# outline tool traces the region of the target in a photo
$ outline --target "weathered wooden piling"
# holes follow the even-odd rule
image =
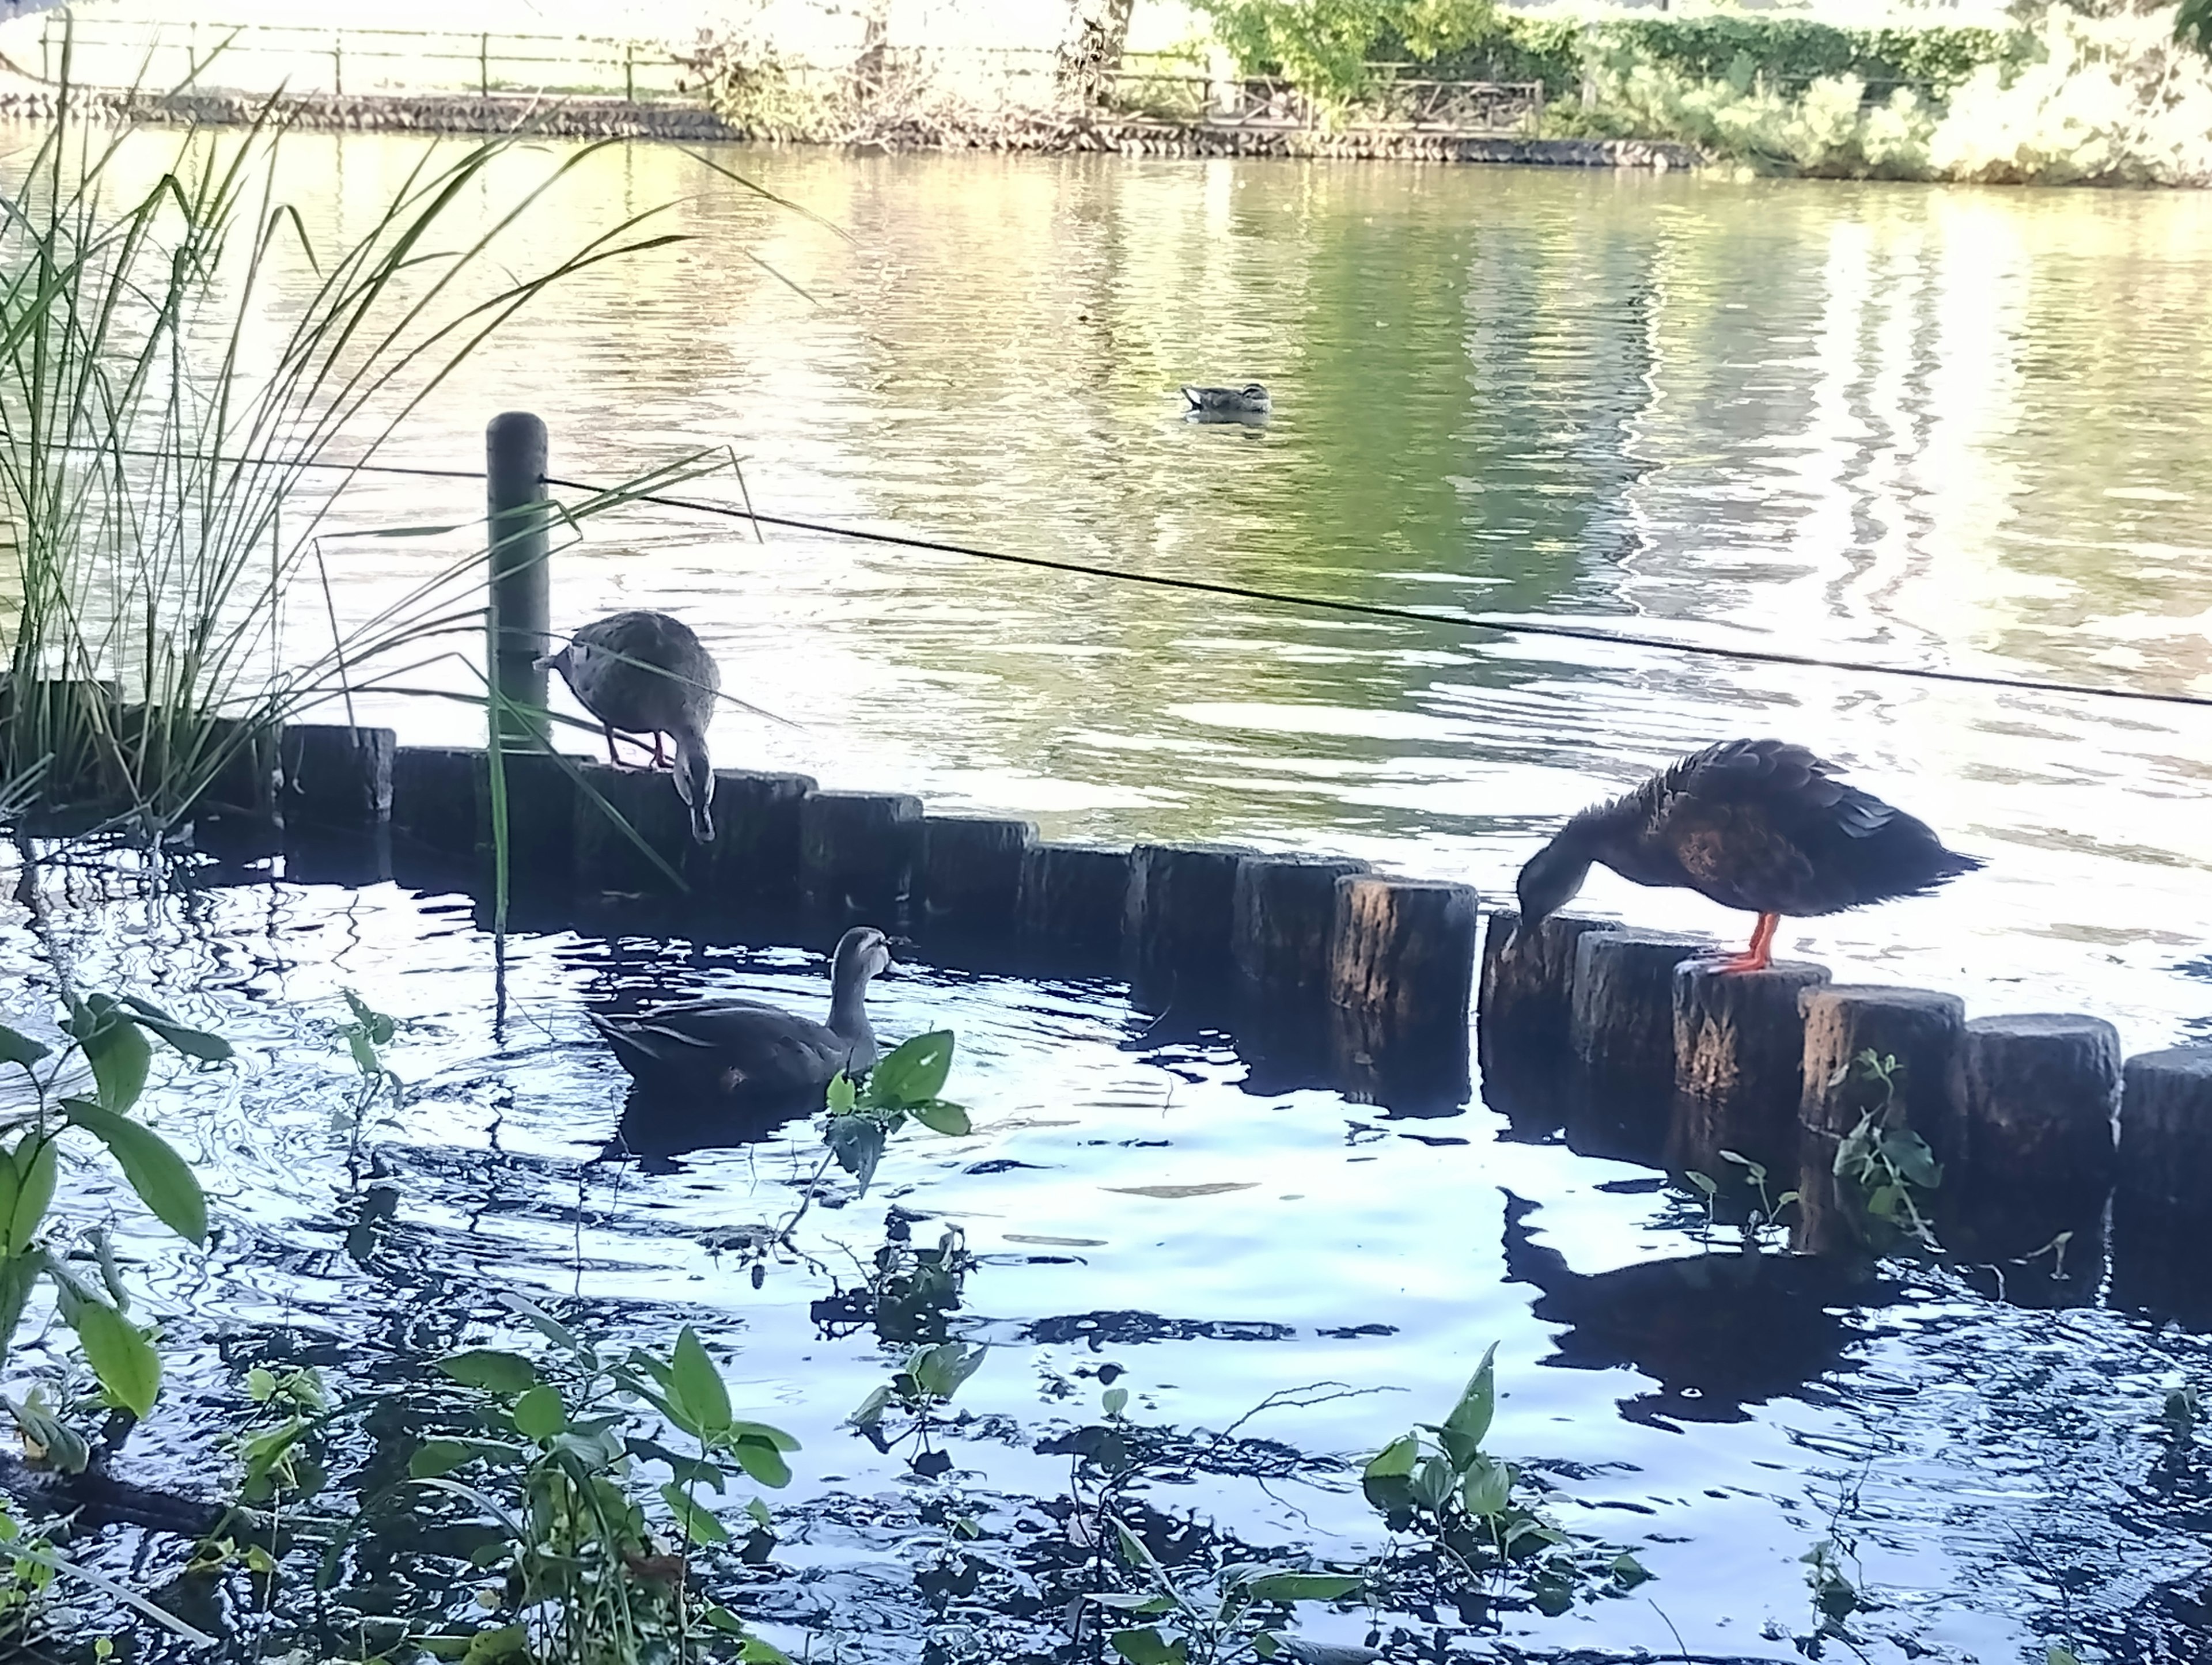
[[[368,828],[387,823],[392,813],[397,735],[391,728],[296,724],[283,728],[279,741],[283,811],[288,822],[298,820],[323,828]]]
[[[1132,853],[1125,935],[1133,998],[1140,1008],[1192,1019],[1224,1012],[1233,1001],[1231,936],[1237,872],[1241,860],[1259,853],[1243,845],[1199,844],[1139,844]]]
[[[1449,1111],[1465,1102],[1471,1085],[1468,1065],[1469,1020],[1480,918],[1479,894],[1470,885],[1368,874],[1340,877],[1329,963],[1330,1036],[1340,1085],[1349,1097],[1411,1113]]]
[[[1620,921],[1580,915],[1553,915],[1540,921],[1534,930],[1519,938],[1518,910],[1500,908],[1491,914],[1484,937],[1477,1002],[1477,1035],[1486,1057],[1493,1049],[1563,1055],[1570,1046],[1577,945],[1585,933],[1622,930]]]
[[[674,895],[690,889],[685,875],[694,846],[689,811],[676,791],[672,776],[662,770],[629,768],[593,762],[580,765],[574,795],[573,870],[575,886],[580,895]]]
[[[1028,821],[975,817],[925,816],[922,824],[918,923],[924,930],[974,940],[1010,939],[1027,854],[1036,842],[1036,828]]]
[[[1338,905],[1337,880],[1372,871],[1370,863],[1351,857],[1271,854],[1244,858],[1237,866],[1232,885],[1231,955],[1241,1019],[1281,1035],[1320,1032],[1329,994],[1330,960]]]
[[[408,746],[398,748],[392,758],[391,820],[394,833],[406,844],[447,858],[472,857],[478,846],[480,783],[487,765],[482,750]]]
[[[1722,1153],[1733,1152],[1784,1176],[1796,1173],[1804,1035],[1799,995],[1829,979],[1827,968],[1808,963],[1778,961],[1758,971],[1727,972],[1717,960],[1701,959],[1680,963],[1674,973],[1673,1001],[1675,1103],[1669,1146],[1672,1166],[1725,1180],[1735,1167]]]
[[[2115,1300],[2201,1324],[2212,1317],[2212,1259],[2205,1252],[2212,1236],[2212,1045],[2164,1049],[2129,1059],[2124,1067],[2117,1151],[2118,1174],[2112,1211],[2112,1279]]]
[[[692,855],[695,872],[702,860],[708,877],[696,890],[718,911],[796,914],[799,902],[803,804],[817,790],[811,777],[792,773],[717,769],[713,812],[716,832],[712,843]]]
[[[516,741],[543,734],[548,675],[533,663],[547,651],[550,632],[550,500],[546,480],[550,452],[544,421],[530,412],[508,411],[492,418],[486,434],[489,596],[488,618],[489,655],[496,693],[508,707],[501,731]]]
[[[1887,1249],[1880,1224],[1863,1218],[1863,1197],[1842,1194],[1834,1171],[1837,1152],[1871,1114],[1885,1127],[1909,1127],[1933,1147],[1946,1114],[1950,1073],[1966,1023],[1963,1000],[1937,991],[1899,987],[1832,984],[1805,988],[1798,996],[1804,1023],[1802,1091],[1798,1111],[1800,1148],[1798,1217],[1792,1232],[1798,1249],[1816,1253]],[[1861,1061],[1870,1054],[1880,1073]]]
[[[1064,965],[1079,975],[1105,970],[1120,965],[1132,873],[1132,857],[1129,848],[1073,842],[1037,842],[1024,852],[1016,908],[1016,939],[1038,965]]]
[[[532,750],[504,751],[498,761],[504,804],[504,828],[509,890],[547,896],[568,894],[573,884],[577,770],[587,760]],[[494,817],[495,800],[489,760],[478,790],[478,847],[492,851],[498,834]]]
[[[803,799],[800,805],[800,884],[810,912],[830,923],[864,923],[896,930],[903,924],[921,854],[923,811],[920,799],[911,795],[819,790]]]
[[[256,820],[274,820],[277,812],[281,768],[276,735],[264,726],[237,719],[214,719],[208,723],[204,754],[213,768],[198,805],[200,813]]]
[[[2023,1014],[1981,1018],[1967,1022],[1952,1065],[1943,1135],[1937,1146],[1947,1167],[1939,1200],[1939,1232],[1948,1246],[1967,1260],[2001,1261],[2032,1255],[2062,1232],[2094,1234],[2101,1224],[2116,1166],[2114,1121],[2122,1082],[2118,1034],[2109,1022],[2081,1015]]]
[[[1637,1084],[1662,1100],[1672,1086],[1674,1073],[1674,975],[1678,963],[1713,952],[1709,939],[1626,928],[1583,933],[1577,937],[1570,1014],[1570,1044],[1577,1060],[1594,1075],[1610,1084]]]

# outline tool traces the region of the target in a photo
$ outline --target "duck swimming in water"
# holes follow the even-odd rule
[[[1519,930],[1529,930],[1577,895],[1592,863],[1601,863],[1638,884],[1686,889],[1760,916],[1749,946],[1722,968],[1733,972],[1762,969],[1771,963],[1772,941],[1782,916],[1817,916],[1925,891],[1985,864],[1948,849],[1923,822],[1834,778],[1834,769],[1804,747],[1765,739],[1726,741],[1683,758],[1619,799],[1576,814],[1518,875]]]
[[[1241,388],[1183,386],[1179,390],[1188,403],[1190,413],[1202,416],[1265,416],[1271,412],[1272,402],[1267,389],[1255,382]]]
[[[655,767],[667,766],[661,737],[673,740],[675,788],[690,811],[694,837],[702,843],[713,840],[714,773],[705,739],[720,689],[719,666],[689,626],[665,613],[640,610],[617,613],[584,626],[573,635],[567,647],[537,661],[538,667],[558,671],[579,702],[604,727],[611,762],[619,763],[615,744],[616,732],[650,736]]]
[[[641,1090],[744,1103],[771,1103],[822,1090],[840,1071],[856,1077],[877,1063],[880,1052],[866,1011],[866,987],[891,961],[888,940],[881,931],[860,926],[847,932],[837,945],[831,964],[832,998],[827,1023],[817,1023],[766,1003],[738,997],[713,997],[665,1006],[632,1018],[611,1018],[592,1014],[591,1020]]]

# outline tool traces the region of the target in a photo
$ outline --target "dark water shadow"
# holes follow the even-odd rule
[[[796,1121],[810,1120],[825,1107],[825,1089],[724,1099],[651,1090],[634,1085],[627,1096],[617,1127],[600,1153],[600,1160],[635,1159],[647,1174],[677,1171],[681,1156],[708,1150],[737,1149],[772,1139]]]

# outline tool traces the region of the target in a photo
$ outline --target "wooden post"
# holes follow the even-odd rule
[[[1828,969],[1814,963],[1777,961],[1761,971],[1723,972],[1717,961],[1699,960],[1678,964],[1674,973],[1673,1018],[1677,1103],[1670,1144],[1671,1165],[1722,1181],[1731,1179],[1737,1166],[1721,1154],[1729,1151],[1764,1166],[1777,1177],[1774,1191],[1788,1189],[1798,1170],[1797,1120],[1802,1090],[1804,1025],[1798,1000],[1802,991],[1829,981]]]
[[[1201,843],[1184,845],[1139,844],[1132,854],[1126,932],[1133,999],[1140,1008],[1163,1013],[1174,1006],[1179,1018],[1190,1020],[1220,1012],[1231,1005],[1231,933],[1236,876],[1239,861],[1257,853],[1246,846]]]
[[[1037,965],[1088,973],[1110,969],[1120,963],[1132,872],[1131,852],[1126,848],[1067,842],[1039,842],[1025,851],[1016,907],[1016,935]]]
[[[280,734],[279,752],[283,808],[287,817],[327,828],[366,828],[386,823],[392,813],[397,735],[392,729],[297,724],[286,726]]]
[[[689,811],[675,790],[672,776],[657,769],[630,769],[595,762],[580,766],[574,804],[574,866],[577,891],[585,895],[668,896],[679,893],[692,847]]]
[[[2212,1045],[2160,1050],[2128,1060],[2124,1067],[2118,1149],[2118,1176],[2113,1209],[2112,1265],[2114,1297],[2120,1303],[2177,1316],[2198,1328],[2212,1316],[2212,1267],[2204,1249],[2212,1235]]]
[[[1663,1098],[1671,1089],[1674,1075],[1674,973],[1680,962],[1711,954],[1714,945],[1709,939],[1626,928],[1613,932],[1583,932],[1576,940],[1569,1036],[1575,1055],[1595,1075],[1613,1082],[1634,1082]]]
[[[709,846],[693,845],[690,859],[696,872],[703,860],[705,878],[694,887],[714,911],[727,915],[750,913],[797,915],[802,894],[799,879],[803,805],[817,789],[812,778],[797,774],[719,769],[714,801],[716,836]]]
[[[452,859],[473,858],[477,848],[477,778],[484,767],[483,753],[474,750],[403,746],[395,750],[392,769],[392,823],[396,836],[395,859],[404,866],[409,856],[418,854]]]
[[[831,924],[866,923],[892,931],[903,923],[921,852],[921,802],[910,795],[818,790],[802,800],[799,817],[801,886],[810,911]]]
[[[539,750],[502,753],[510,894],[567,895],[573,878],[576,790],[573,773],[585,760]],[[479,845],[489,852],[493,844],[488,753],[480,761],[477,793]]]
[[[2121,1085],[2121,1054],[2118,1032],[2105,1020],[2077,1015],[2030,1014],[1982,1018],[1968,1022],[1953,1064],[1942,1152],[1947,1166],[1939,1203],[1939,1232],[1947,1245],[1968,1260],[1996,1261],[2033,1255],[2063,1232],[2094,1236],[2102,1218],[2116,1164],[2114,1120]],[[2092,1260],[2077,1241],[2070,1259]]]
[[[281,769],[275,733],[244,720],[217,718],[208,721],[204,743],[206,757],[217,761],[201,801],[202,807],[213,813],[272,821],[276,814]]]
[[[1026,854],[1036,841],[1036,827],[1025,820],[927,816],[922,823],[919,911],[921,923],[930,931],[977,939],[1000,940],[1011,937]]]
[[[1797,1248],[1814,1253],[1889,1249],[1877,1224],[1861,1217],[1863,1198],[1839,1194],[1833,1170],[1837,1151],[1870,1113],[1880,1112],[1885,1126],[1908,1127],[1933,1147],[1945,1114],[1950,1073],[1965,1025],[1964,1002],[1953,994],[1916,988],[1858,985],[1808,987],[1799,996],[1805,1026],[1799,1115],[1801,1146],[1798,1216],[1793,1233]],[[1869,1052],[1878,1060],[1895,1060],[1887,1088],[1859,1061]]]
[[[1240,1009],[1239,1027],[1267,1030],[1279,1038],[1324,1031],[1340,878],[1371,872],[1369,863],[1354,858],[1291,854],[1250,856],[1239,862],[1232,883],[1231,951]]]
[[[495,685],[504,700],[519,709],[508,712],[499,732],[509,740],[543,743],[548,675],[532,663],[547,651],[550,626],[550,507],[546,479],[550,445],[543,420],[528,412],[509,411],[495,416],[487,428],[487,495],[489,544],[490,660]]]
[[[1468,1063],[1469,1017],[1480,921],[1480,896],[1468,885],[1369,874],[1346,875],[1336,880],[1336,908],[1329,965],[1330,1034],[1341,1088],[1352,1097],[1413,1114],[1447,1112],[1465,1103],[1470,1086]]]
[[[1486,1060],[1494,1050],[1563,1057],[1570,1044],[1577,948],[1584,933],[1621,930],[1618,921],[1565,915],[1550,915],[1526,937],[1514,941],[1520,921],[1516,909],[1493,910],[1485,933],[1477,1007],[1478,1038]],[[1510,956],[1504,945],[1514,942]]]

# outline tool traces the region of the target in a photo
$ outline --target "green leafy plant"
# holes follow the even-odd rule
[[[949,1455],[933,1447],[930,1437],[959,1390],[981,1364],[989,1349],[984,1345],[950,1341],[914,1349],[888,1382],[874,1389],[848,1420],[884,1451],[911,1438],[917,1448],[910,1463],[919,1474],[941,1474],[950,1466]],[[894,1436],[885,1431],[885,1414],[894,1409],[902,1413],[907,1425]]]
[[[971,1130],[966,1109],[939,1097],[949,1077],[955,1042],[951,1030],[938,1030],[909,1038],[881,1060],[858,1085],[842,1072],[830,1083],[827,1100],[830,1116],[823,1137],[832,1158],[857,1181],[863,1194],[872,1180],[889,1139],[910,1120],[945,1135],[962,1135]]]
[[[1904,1069],[1893,1056],[1878,1055],[1869,1048],[1838,1073],[1831,1085],[1841,1085],[1854,1066],[1871,1092],[1872,1101],[1853,1129],[1839,1144],[1833,1163],[1834,1176],[1873,1246],[1884,1250],[1908,1240],[1930,1250],[1941,1249],[1929,1218],[1931,1194],[1941,1185],[1942,1172],[1931,1150],[1907,1122],[1899,1094]]]
[[[666,1355],[636,1348],[615,1359],[526,1298],[508,1294],[503,1303],[554,1344],[548,1364],[499,1348],[467,1349],[439,1361],[445,1376],[480,1395],[494,1413],[484,1434],[425,1439],[410,1459],[410,1475],[428,1491],[464,1501],[492,1526],[495,1536],[479,1561],[501,1577],[480,1598],[489,1616],[475,1629],[430,1639],[432,1653],[477,1662],[511,1657],[563,1665],[618,1665],[659,1656],[719,1656],[774,1665],[785,1657],[696,1587],[692,1556],[728,1543],[732,1529],[714,1504],[740,1476],[772,1488],[787,1485],[796,1440],[776,1427],[735,1416],[726,1386],[695,1331],[686,1325]],[[690,1451],[674,1450],[660,1437],[663,1425],[687,1437]],[[767,1507],[756,1497],[744,1513],[764,1524]]]
[[[58,1313],[76,1333],[82,1352],[109,1401],[141,1420],[150,1414],[161,1382],[161,1362],[151,1340],[128,1316],[130,1301],[100,1232],[88,1233],[98,1286],[42,1235],[54,1200],[60,1144],[77,1135],[102,1145],[143,1203],[165,1226],[198,1248],[209,1236],[205,1196],[190,1166],[165,1139],[134,1115],[144,1091],[156,1044],[210,1066],[229,1060],[232,1048],[220,1037],[180,1023],[161,1008],[136,996],[70,995],[60,1048],[0,1024],[0,1064],[16,1070],[30,1087],[34,1108],[1,1127],[0,1174],[0,1364],[4,1359],[31,1293],[42,1277],[53,1287]],[[62,1467],[83,1467],[69,1460],[83,1448],[49,1438],[40,1441]],[[10,1400],[7,1406],[22,1424],[24,1410]]]
[[[1210,21],[1217,37],[1246,75],[1280,75],[1322,103],[1342,106],[1371,89],[1376,81],[1372,62],[1378,55],[1401,55],[1425,63],[1460,50],[1491,34],[1498,27],[1498,13],[1491,0],[1194,0],[1195,9]]]
[[[1431,1563],[1448,1582],[1494,1602],[1513,1595],[1549,1615],[1565,1612],[1580,1595],[1620,1594],[1650,1577],[1630,1553],[1573,1537],[1541,1513],[1534,1487],[1525,1472],[1486,1453],[1482,1446],[1494,1416],[1496,1396],[1493,1345],[1485,1356],[1457,1401],[1442,1423],[1419,1425],[1377,1452],[1362,1471],[1363,1491],[1394,1533],[1412,1533],[1426,1546]]]
[[[1127,1619],[1152,1620],[1112,1631],[1109,1645],[1128,1665],[1232,1665],[1239,1660],[1273,1660],[1285,1654],[1284,1625],[1297,1603],[1340,1601],[1360,1592],[1364,1582],[1360,1576],[1255,1565],[1232,1565],[1211,1577],[1195,1577],[1165,1566],[1136,1533],[1117,1520],[1113,1526],[1119,1556],[1140,1587],[1133,1591],[1093,1594],[1089,1600]]]

